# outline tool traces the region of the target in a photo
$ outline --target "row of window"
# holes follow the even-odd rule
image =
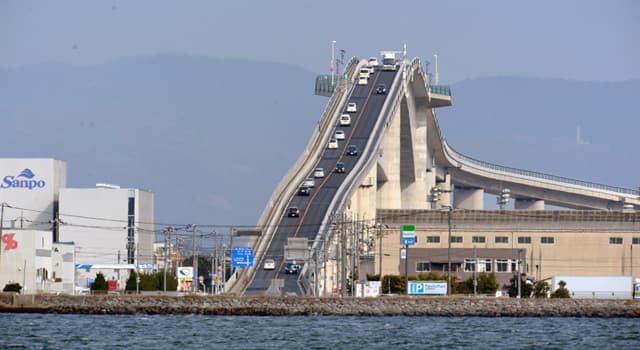
[[[464,272],[487,272],[489,273],[494,271],[500,273],[509,273],[517,271],[517,260],[509,259],[492,259],[480,258],[478,259],[468,258],[464,260]],[[432,272],[432,263],[427,261],[416,262],[416,272]],[[446,270],[446,266],[442,266],[443,270]],[[457,269],[451,268],[455,271]]]
[[[529,236],[521,236],[517,238],[517,244],[531,244],[533,239]],[[556,239],[552,236],[544,236],[540,238],[540,244],[554,244]],[[509,236],[495,236],[495,244],[509,244]],[[619,245],[623,244],[623,237],[609,237],[609,244]],[[472,243],[476,243],[481,244],[486,243],[486,236],[472,236]],[[427,243],[437,244],[440,243],[440,236],[427,236]],[[451,243],[463,243],[463,236],[451,236]],[[632,237],[632,245],[640,245],[640,237]]]

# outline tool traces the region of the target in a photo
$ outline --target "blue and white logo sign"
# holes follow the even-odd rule
[[[0,184],[0,188],[4,189],[11,188],[23,188],[31,190],[33,189],[42,188],[46,186],[46,181],[37,179],[35,174],[28,168],[26,168],[17,175],[5,175]]]

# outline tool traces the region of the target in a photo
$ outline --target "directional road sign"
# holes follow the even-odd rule
[[[239,246],[240,247],[234,247],[232,251],[232,267],[248,267],[253,266],[254,257],[252,248]]]
[[[413,225],[403,225],[402,229],[401,244],[406,245],[414,245],[415,243],[415,226]]]

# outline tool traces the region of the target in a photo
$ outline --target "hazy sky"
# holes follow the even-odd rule
[[[83,64],[99,63],[125,56],[173,52],[216,57],[229,57],[297,64],[316,73],[328,71],[331,41],[336,40],[336,51],[343,49],[351,56],[368,57],[386,49],[401,50],[403,41],[407,42],[409,56],[433,61],[433,53],[438,53],[440,74],[442,82],[453,82],[469,78],[503,75],[606,81],[640,78],[640,2],[626,1],[425,1],[300,1],[102,1],[70,0],[48,1],[0,1],[0,68],[47,62]]]

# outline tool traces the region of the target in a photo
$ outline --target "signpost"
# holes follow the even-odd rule
[[[413,225],[403,225],[402,229],[401,242],[402,245],[413,245],[416,243],[415,236],[415,226]]]
[[[232,267],[249,267],[253,266],[254,258],[253,249],[249,247],[238,246],[240,247],[234,247],[232,251]]]

